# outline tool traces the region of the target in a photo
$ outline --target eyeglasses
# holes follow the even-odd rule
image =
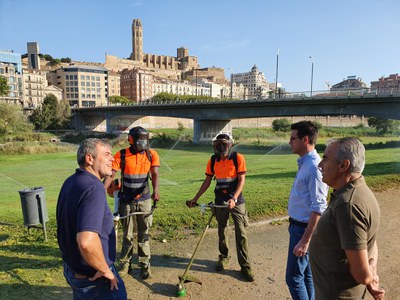
[[[296,140],[297,139],[301,139],[298,137],[290,137],[290,141]]]

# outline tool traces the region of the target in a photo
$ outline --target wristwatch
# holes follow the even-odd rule
[[[231,198],[233,199],[236,204],[237,202],[237,198]]]

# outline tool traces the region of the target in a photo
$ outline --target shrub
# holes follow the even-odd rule
[[[287,132],[289,131],[291,126],[291,122],[287,119],[285,118],[281,118],[283,119],[275,119],[272,123],[272,127],[274,131],[280,131]]]

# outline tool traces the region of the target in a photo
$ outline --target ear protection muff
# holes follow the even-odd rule
[[[133,145],[134,143],[134,139],[132,135],[128,135],[128,138],[129,144]]]

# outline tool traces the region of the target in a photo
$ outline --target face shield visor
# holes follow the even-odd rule
[[[213,142],[214,151],[216,154],[223,155],[229,155],[230,151],[232,147],[232,142],[231,140],[223,139],[219,139],[214,141]]]
[[[145,150],[149,148],[149,138],[148,134],[140,134],[137,139],[136,139],[134,143],[134,147],[135,147],[137,152],[139,152]]]

